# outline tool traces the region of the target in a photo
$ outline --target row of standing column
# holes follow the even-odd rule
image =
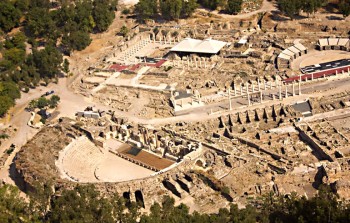
[[[263,94],[262,90],[266,90],[267,88],[266,81],[264,81],[264,87],[262,88],[260,84],[260,82],[258,79],[258,88],[256,92],[255,89],[254,85],[253,83],[251,89],[252,93],[256,93],[259,92],[260,94],[260,103],[264,102],[263,101]],[[252,105],[251,104],[250,94],[249,85],[250,84],[246,83],[246,87],[245,89],[248,101],[248,106]],[[232,110],[232,100],[231,88],[228,89],[229,109]],[[279,99],[281,100],[283,99],[282,94],[282,82],[280,82],[280,83],[278,86],[279,92],[278,90]],[[296,96],[295,85],[297,83],[293,82],[292,85],[292,96]],[[285,98],[288,98],[289,94],[288,91],[288,85],[286,85],[285,88]],[[298,85],[298,95],[301,95],[301,83],[299,80]],[[244,85],[240,84],[240,95],[243,95],[244,89],[243,91],[243,86]],[[237,96],[237,91],[235,85],[234,88],[234,96]],[[272,94],[272,100],[275,100],[275,94]],[[270,81],[270,89],[272,89],[272,86]]]
[[[198,59],[200,60],[194,59],[189,59],[185,61],[185,60],[172,60],[173,66],[182,67],[186,67],[191,68],[189,67],[202,68],[206,68],[211,66],[212,64],[207,60],[209,59],[203,58]]]

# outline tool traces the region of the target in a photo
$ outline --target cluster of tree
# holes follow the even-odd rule
[[[140,203],[131,202],[116,195],[108,197],[102,197],[95,189],[93,185],[78,186],[72,190],[63,190],[59,196],[52,196],[50,186],[41,187],[36,190],[36,194],[31,195],[29,204],[20,197],[16,188],[5,185],[0,188],[0,219],[4,222],[74,222],[83,222],[88,223],[99,222],[110,223],[114,222],[169,223],[173,222],[182,223],[255,223],[259,222],[264,223],[270,222],[274,223],[281,222],[316,222],[320,223],[327,222],[337,222],[344,223],[348,222],[350,215],[350,205],[341,200],[327,187],[321,187],[318,195],[310,199],[303,197],[299,197],[294,194],[287,196],[278,196],[271,194],[265,195],[261,200],[257,200],[255,206],[249,205],[242,209],[238,209],[238,205],[232,204],[229,209],[224,208],[220,209],[218,213],[206,214],[197,212],[189,213],[189,207],[183,204],[176,206],[174,199],[168,196],[163,197],[161,204],[155,203],[151,206],[149,214],[141,214],[140,209]]]
[[[8,110],[11,107],[15,104],[15,99],[19,98],[20,97],[20,93],[18,89],[18,88],[14,82],[0,82],[0,117],[4,115]]]
[[[17,6],[16,8],[15,4],[20,1],[16,1],[16,3],[8,1],[1,1],[0,4],[0,9],[1,7],[0,14],[0,30],[1,28],[4,32],[8,32],[15,27],[19,26],[20,20],[22,13],[22,12]]]
[[[198,6],[196,0],[160,0],[158,5],[158,0],[140,0],[135,7],[135,11],[142,20],[148,19],[156,16],[160,13],[162,17],[168,20],[176,20],[182,18],[186,18],[190,16]]]
[[[196,0],[160,0],[158,5],[158,0],[140,0],[136,6],[135,9],[136,14],[143,20],[155,17],[159,14],[165,19],[170,20],[176,20],[182,18],[186,18],[192,15],[196,8],[200,5],[213,10],[219,7],[223,9],[228,13],[233,14],[240,12],[242,6],[243,0],[198,0],[198,5]]]
[[[350,15],[350,0],[340,0],[339,6],[340,14],[341,12],[343,16],[346,17]]]
[[[302,10],[310,14],[315,12],[316,11],[325,4],[327,3],[327,0],[278,0],[278,5],[281,11],[291,18],[296,15]]]
[[[96,1],[85,0],[81,1],[75,1],[73,4],[65,2],[58,8],[54,10],[50,10],[50,6],[44,7],[41,5],[37,7],[31,5],[26,16],[27,19],[26,32],[31,38],[44,38],[48,41],[57,42],[58,38],[62,37],[61,46],[68,54],[73,50],[81,50],[87,47],[91,41],[89,33],[94,32],[102,32],[106,30],[112,22],[115,16],[114,11],[118,0],[94,0]],[[41,1],[49,1],[47,0],[38,0]]]
[[[60,97],[56,95],[52,95],[51,98],[47,99],[46,97],[40,97],[40,98],[36,100],[32,100],[29,104],[28,107],[31,111],[32,110],[36,108],[42,109],[46,107],[54,108],[57,107],[59,100],[60,102]]]
[[[328,4],[328,0],[278,0],[278,5],[280,10],[289,17],[292,18],[300,13],[300,11],[303,11],[309,14],[315,13],[318,9]],[[344,17],[350,15],[350,1],[348,0],[339,0],[338,5],[340,13],[344,15]]]
[[[19,89],[26,91],[36,86],[43,80],[48,83],[50,79],[55,78],[61,72],[62,66],[62,53],[52,44],[47,44],[44,49],[39,50],[34,46],[31,54],[26,55],[25,43],[27,38],[22,32],[18,32],[13,36],[6,39],[3,43],[1,52],[3,56],[2,60],[0,60],[0,87],[0,98],[1,96],[0,105],[0,116],[3,116],[8,110],[11,107],[15,104],[15,99],[20,98],[20,93]]]
[[[198,3],[204,7],[213,10],[220,8],[230,14],[235,14],[241,11],[242,7],[243,0],[198,0]]]
[[[67,60],[63,61],[63,53],[69,54],[74,50],[82,50],[90,44],[91,40],[89,34],[93,32],[101,32],[106,30],[112,22],[115,16],[114,11],[117,4],[117,0],[102,0],[58,1],[55,5],[49,0],[2,0],[0,3],[0,35],[5,41],[0,42],[0,53],[2,57],[0,60],[0,84],[15,83],[18,89],[26,91],[37,86],[42,80],[46,84],[57,77],[63,71],[69,73],[69,64]],[[0,116],[3,116],[14,103],[15,98],[5,94],[8,92],[0,90]],[[9,33],[16,27],[21,27],[15,32]],[[25,45],[28,43],[32,45]]]

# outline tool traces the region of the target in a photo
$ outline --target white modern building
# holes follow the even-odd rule
[[[182,56],[195,53],[201,56],[210,56],[215,55],[220,53],[220,51],[229,43],[221,41],[215,40],[214,40],[210,38],[203,40],[194,39],[190,38],[186,38],[180,42],[171,49],[170,52],[174,52]]]

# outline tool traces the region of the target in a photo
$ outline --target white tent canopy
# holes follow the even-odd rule
[[[173,47],[170,51],[175,52],[199,53],[217,54],[226,44],[227,46],[227,42],[219,41],[211,39],[211,38],[203,40],[199,40],[190,38],[186,38]]]

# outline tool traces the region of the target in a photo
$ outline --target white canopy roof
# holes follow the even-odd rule
[[[336,38],[330,38],[328,39],[329,45],[334,46],[338,45],[338,40],[340,39]]]
[[[328,44],[328,40],[326,39],[319,39],[319,45],[322,46],[327,46]]]
[[[179,52],[200,53],[204,53],[215,54],[219,52],[227,43],[225,42],[214,40],[210,38],[209,39],[201,40],[194,39],[190,38],[186,38],[173,47],[170,51],[175,52]]]
[[[307,48],[300,43],[297,44],[293,46],[296,47],[298,50],[303,51],[307,50]]]
[[[340,46],[346,46],[348,44],[349,40],[349,39],[344,38],[340,38],[338,44]]]
[[[285,59],[285,60],[289,60],[292,58],[290,56],[282,53],[280,54],[279,54],[278,58]]]

